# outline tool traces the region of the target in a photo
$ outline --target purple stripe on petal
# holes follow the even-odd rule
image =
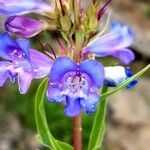
[[[25,94],[27,92],[33,78],[33,76],[31,72],[28,72],[23,70],[19,72],[18,76],[18,80],[19,90],[21,94]]]
[[[70,117],[74,117],[78,115],[82,112],[82,108],[79,102],[81,100],[79,99],[75,99],[68,97],[66,97],[66,103],[65,110],[65,114]]]
[[[78,65],[73,61],[71,59],[67,57],[61,57],[59,58],[54,62],[52,67],[51,70],[49,77],[50,77],[51,83],[60,83],[62,79],[62,78],[67,72],[76,71],[78,67]]]
[[[81,72],[83,72],[87,74],[90,78],[91,82],[92,80],[93,86],[94,86],[98,88],[101,88],[103,84],[104,78],[104,68],[103,66],[100,62],[90,59],[83,61],[80,65]]]
[[[131,45],[133,41],[133,34],[131,30],[128,26],[123,26],[122,28],[120,24],[114,24],[113,23],[111,32],[108,33],[98,38],[97,38],[86,46],[84,49],[84,52],[88,52],[96,54],[96,56],[100,57],[104,57],[110,55],[114,56],[118,58],[123,62],[128,63],[134,59],[133,53],[128,50],[125,51],[125,49]],[[124,61],[124,58],[122,56],[123,55],[126,57]],[[127,61],[127,57],[129,57],[128,59]],[[123,54],[121,54],[122,52]]]
[[[52,85],[51,87],[51,84],[48,88],[47,93],[47,97],[49,101],[58,103],[59,102],[65,101],[66,97],[61,94],[62,91],[61,90],[59,87]]]
[[[19,47],[15,41],[11,38],[7,32],[3,32],[5,33],[0,34],[0,57],[2,57],[4,59],[11,60],[11,54],[14,50],[18,50],[21,51],[20,47]]]
[[[99,95],[96,93],[90,93],[87,95],[87,99],[82,99],[80,100],[80,104],[87,113],[90,114],[94,112],[96,108],[97,103],[99,100]]]
[[[17,39],[16,42],[20,47],[22,51],[25,55],[23,56],[26,57],[28,60],[29,58],[29,52],[30,44],[29,40],[21,38],[19,39]]]
[[[36,50],[32,49],[29,50],[30,55],[30,59],[31,65],[33,68],[33,77],[36,78],[41,78],[47,76],[50,72],[53,62],[53,60],[51,60],[51,58],[44,54]]]
[[[127,47],[131,45],[133,41],[133,36],[130,32],[127,27],[123,27],[122,30],[123,31],[117,32],[111,32],[104,35],[98,38],[85,47],[85,51],[93,52],[97,54],[99,56],[107,55],[113,51]]]
[[[9,62],[7,61],[3,61],[1,62],[0,63],[0,86],[4,86],[3,85],[6,81],[6,80],[10,78],[9,69],[8,71],[9,67],[9,66],[13,65]]]

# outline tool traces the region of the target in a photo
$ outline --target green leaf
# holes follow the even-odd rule
[[[143,69],[133,76],[126,80],[122,83],[120,84],[112,90],[109,91],[101,95],[101,100],[103,100],[107,97],[115,93],[121,89],[125,87],[131,82],[134,80],[138,79],[141,75],[142,75],[150,68],[150,64],[148,65]]]
[[[61,32],[61,34],[64,40],[68,43],[69,43],[69,41],[65,33],[63,32]]]
[[[102,101],[101,101],[98,107],[98,109],[96,113],[92,129],[90,136],[88,147],[88,150],[97,150],[100,146],[103,140],[103,136],[105,131],[105,124],[106,108],[107,103],[106,99]],[[107,92],[108,88],[109,87],[103,87],[102,92],[103,93]]]
[[[87,44],[91,44],[92,43],[97,39],[104,33],[107,31],[110,21],[111,12],[110,14],[109,12],[105,25],[101,31],[96,34],[93,38],[91,38],[90,42]]]
[[[96,29],[97,25],[98,25],[98,21],[96,16],[94,15],[90,17],[92,18],[89,19],[89,30],[91,31],[95,29]]]
[[[62,142],[57,140],[56,140],[58,144],[59,142],[59,144],[63,149],[64,150],[73,150],[72,146],[64,142]]]
[[[76,35],[75,33],[76,39],[76,44],[78,45],[82,45],[84,41],[84,33],[81,31],[76,31]]]
[[[102,90],[101,99],[101,101],[99,105],[98,110],[97,110],[94,122],[91,133],[88,147],[88,150],[99,150],[100,148],[102,143],[105,130],[105,123],[106,109],[106,105],[107,103],[106,98],[112,94],[125,87],[131,82],[134,80],[138,79],[140,76],[150,68],[150,64],[136,74],[122,83],[112,90],[107,92],[108,88],[106,87],[105,86]]]
[[[35,115],[37,128],[38,134],[38,136],[42,144],[52,150],[64,150],[64,149],[68,150],[72,150],[72,147],[66,143],[61,142],[55,139],[49,129],[45,113],[44,102],[45,94],[48,84],[48,79],[45,79],[40,85],[37,91],[37,93],[35,99]]]
[[[62,31],[66,32],[70,32],[69,31],[71,28],[71,23],[70,18],[67,17],[69,16],[64,16],[60,18],[61,27]]]

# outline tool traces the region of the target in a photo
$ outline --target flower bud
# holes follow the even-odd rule
[[[9,17],[5,23],[5,27],[6,31],[14,33],[24,37],[29,38],[34,36],[44,30],[45,26],[45,22],[44,21],[40,21],[35,19],[23,16],[11,16],[13,17]]]

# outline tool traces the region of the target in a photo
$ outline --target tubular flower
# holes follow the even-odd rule
[[[104,68],[105,72],[105,77],[104,84],[110,87],[115,87],[119,84],[131,77],[133,76],[133,71],[128,67],[125,68],[121,66],[115,66],[113,67],[106,67]],[[132,82],[128,84],[127,88],[129,89],[133,87],[137,84],[137,81],[136,80],[132,81]]]
[[[94,111],[99,100],[100,95],[98,93],[99,89],[104,85],[110,87],[114,87],[121,83],[132,76],[133,76],[133,72],[128,67],[126,68],[120,66],[114,67],[105,67],[99,62],[93,59],[89,59],[93,53],[97,56],[103,57],[106,56],[111,55],[118,58],[123,62],[127,64],[134,59],[134,53],[125,47],[129,46],[132,42],[133,38],[132,32],[128,26],[123,27],[119,24],[115,23],[112,24],[111,32],[99,38],[92,42],[82,49],[80,58],[78,56],[79,61],[74,62],[73,60],[68,57],[60,57],[55,60],[52,66],[51,71],[49,75],[49,86],[47,92],[47,96],[49,101],[58,103],[63,101],[65,104],[65,115],[72,117],[79,115],[84,109],[89,115]],[[127,88],[131,88],[137,84],[136,80],[128,84]]]
[[[35,19],[23,16],[11,16],[13,17],[9,17],[5,23],[5,27],[6,31],[11,32],[24,37],[29,38],[34,36],[44,30],[46,23],[47,22],[37,20]]]
[[[101,36],[97,38],[91,42],[84,48],[84,52],[89,53],[93,53],[98,57],[103,57],[111,55],[112,56],[120,60],[125,64],[128,64],[135,59],[134,53],[131,50],[126,47],[128,47],[132,44],[133,40],[133,34],[129,26],[122,26],[121,24],[114,22],[113,22],[111,26],[111,28],[110,32]]]
[[[33,79],[40,78],[44,77],[49,74],[52,63],[51,59],[45,55],[33,49],[30,49],[30,44],[28,40],[24,39],[18,39],[15,41],[9,37],[8,33],[4,33],[0,35],[0,45],[1,49],[0,53],[0,57],[7,60],[5,60],[0,62],[0,86],[3,86],[7,79],[10,79],[11,83],[13,83],[17,77],[18,81],[20,94],[21,93],[23,94],[26,93],[29,87],[32,80]]]
[[[8,15],[20,15],[24,14],[33,13],[44,14],[44,12],[53,11],[53,7],[52,7],[41,0],[0,0],[0,13]]]
[[[84,61],[77,65],[74,61],[67,57],[59,57],[53,64],[49,77],[50,77],[50,81],[47,93],[47,96],[50,101],[58,103],[59,102],[64,102],[65,104],[65,114],[68,116],[73,117],[80,114],[82,110],[84,110],[89,114],[90,114],[94,111],[99,100],[99,97],[98,90],[102,87],[104,79],[104,69],[102,65],[98,62],[94,60],[88,59]],[[97,76],[94,75],[97,74]]]
[[[7,61],[0,61],[0,86],[2,86],[8,78],[13,83],[17,77],[19,85],[19,89],[21,93],[26,93],[33,78],[41,78],[48,75],[49,79],[49,85],[47,91],[47,96],[49,101],[57,103],[64,102],[65,106],[65,113],[67,116],[74,117],[80,114],[83,110],[90,114],[94,111],[99,100],[99,91],[103,85],[114,87],[116,86],[133,75],[133,73],[130,69],[119,66],[115,67],[105,67],[99,62],[95,60],[95,57],[102,57],[111,56],[117,58],[125,64],[128,64],[135,59],[134,53],[128,48],[133,42],[133,34],[129,26],[124,26],[116,22],[112,22],[110,32],[102,35],[95,38],[97,28],[101,22],[102,15],[104,14],[107,6],[111,0],[109,0],[100,10],[98,6],[99,2],[93,1],[93,3],[86,8],[82,8],[82,3],[79,1],[74,1],[73,6],[70,1],[55,1],[54,7],[52,7],[41,0],[0,0],[0,13],[12,16],[5,22],[5,29],[8,31],[27,38],[32,37],[44,30],[56,30],[60,31],[63,38],[67,41],[68,45],[62,44],[60,40],[56,38],[55,46],[60,50],[54,51],[52,46],[48,43],[42,44],[39,39],[39,43],[43,49],[50,56],[48,57],[35,50],[31,49],[28,41],[24,39],[12,40],[6,32],[0,36],[0,48],[1,46],[0,56]],[[36,13],[44,15],[43,20],[39,20],[21,16],[15,16],[29,13]],[[132,88],[138,81],[132,81],[126,88]],[[48,48],[51,52],[46,51]]]

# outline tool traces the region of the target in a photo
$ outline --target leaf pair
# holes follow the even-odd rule
[[[35,114],[37,127],[38,133],[39,138],[43,145],[44,145],[50,149],[53,150],[73,150],[73,149],[69,144],[56,140],[53,136],[49,129],[45,113],[44,102],[45,94],[48,84],[48,79],[45,79],[40,85],[37,92],[35,100]],[[99,150],[101,146],[102,143],[105,130],[105,123],[106,111],[106,107],[107,103],[106,98],[111,95],[115,93],[121,89],[125,87],[132,81],[138,78],[145,72],[150,68],[150,65],[147,66],[139,72],[116,87],[112,90],[108,91],[108,87],[103,87],[101,97],[101,101],[98,107],[98,109],[96,113],[95,118],[92,129],[89,141],[88,150]]]

